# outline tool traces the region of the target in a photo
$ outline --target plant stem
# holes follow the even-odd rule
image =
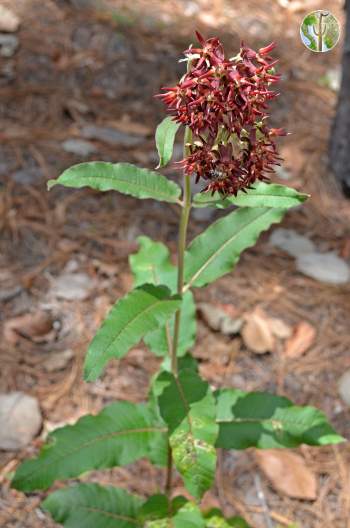
[[[191,205],[191,191],[190,176],[184,174],[183,204],[180,221],[178,243],[178,269],[177,292],[179,295],[183,295],[184,277],[184,257],[186,245],[188,223]],[[179,336],[180,324],[181,308],[176,313],[175,317],[174,334],[171,359],[171,369],[173,374],[176,375],[178,370],[177,363],[177,351]],[[186,128],[184,142],[184,156],[188,155],[188,146],[192,139],[192,134],[189,128]]]
[[[178,295],[182,295],[184,283],[184,257],[186,245],[187,233],[188,224],[191,206],[191,191],[190,176],[185,174],[184,177],[183,198],[179,229],[178,244],[178,267],[177,290]],[[173,343],[171,349],[171,371],[176,378],[178,374],[177,349],[179,338],[180,325],[181,309],[176,312],[175,317]],[[172,480],[173,462],[171,448],[169,443],[168,448],[167,474],[165,487],[167,496],[170,498],[172,485]],[[192,140],[192,131],[186,126],[184,141],[184,156],[188,156],[189,145]]]

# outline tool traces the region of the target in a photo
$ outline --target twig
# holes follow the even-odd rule
[[[271,518],[265,495],[262,488],[260,476],[256,473],[254,476],[254,481],[257,493],[258,500],[260,501],[262,507],[262,511],[267,528],[274,528]]]

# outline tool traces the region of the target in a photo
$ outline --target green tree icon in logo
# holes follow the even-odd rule
[[[305,46],[309,49],[316,52],[324,52],[329,51],[338,43],[340,32],[339,24],[336,18],[328,11],[315,11],[306,16],[303,21],[300,30],[301,34],[301,38]]]

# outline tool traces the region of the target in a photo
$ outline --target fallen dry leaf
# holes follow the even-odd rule
[[[289,451],[274,449],[269,450],[255,451],[255,458],[258,465],[276,490],[290,497],[306,500],[316,500],[317,496],[317,483],[315,474],[307,467],[304,458],[297,454]]]
[[[274,336],[280,339],[286,339],[292,336],[292,328],[288,325],[282,320],[278,318],[269,318],[268,321],[271,330]]]
[[[242,326],[243,322],[240,318],[234,317],[231,314],[236,313],[232,307],[227,307],[224,305],[216,305],[208,303],[200,303],[198,307],[203,319],[206,323],[212,330],[221,332],[222,334],[227,335],[237,334],[240,330]]]
[[[275,344],[275,339],[271,329],[269,319],[265,313],[261,308],[257,307],[256,309],[245,316],[246,322],[241,333],[244,343],[247,347],[249,349],[255,353],[262,354],[274,350]]]
[[[315,340],[316,336],[316,331],[314,327],[310,324],[306,322],[300,322],[296,327],[293,334],[286,343],[285,352],[285,356],[292,359],[297,358],[301,356],[311,347]]]
[[[53,337],[52,332],[55,332],[53,326],[53,320],[50,314],[45,311],[38,311],[34,313],[29,313],[7,320],[4,324],[4,331],[3,331],[5,340],[15,345],[22,338],[28,338],[36,342],[40,342],[49,340]]]

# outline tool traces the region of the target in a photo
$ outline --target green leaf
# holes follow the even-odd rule
[[[217,192],[213,194],[207,193],[199,193],[194,196],[194,207],[200,208],[207,207],[222,209],[233,205],[241,207],[261,207],[286,209],[297,206],[307,200],[309,195],[299,192],[292,188],[283,185],[275,184],[270,184],[262,182],[256,182],[253,189],[246,190],[246,192],[240,191],[237,196],[223,197]]]
[[[171,289],[172,293],[176,293],[177,279],[177,269],[171,262],[168,248],[164,244],[152,241],[150,238],[144,236],[137,238],[141,248],[137,253],[129,257],[130,265],[133,273],[135,286],[147,283],[158,285],[165,284]],[[196,310],[192,292],[187,292],[183,297],[181,306],[180,329],[178,347],[177,352],[178,356],[182,356],[194,345],[196,336]],[[173,316],[165,326],[150,333],[143,339],[152,352],[159,356],[164,356],[168,353],[169,345],[173,340],[174,324],[175,317]]]
[[[180,325],[180,329],[177,352],[178,357],[186,354],[186,352],[194,346],[196,335],[196,307],[194,301],[192,292],[188,291],[183,295],[183,299],[181,304]],[[166,328],[160,328],[148,334],[144,340],[146,344],[155,355],[160,356],[166,356],[168,352],[169,342],[172,343],[173,338],[175,317],[171,317]]]
[[[175,122],[171,117],[167,117],[157,126],[155,139],[159,156],[159,163],[157,168],[165,167],[172,158],[174,142],[177,131],[181,124]]]
[[[155,242],[148,237],[141,236],[137,238],[140,248],[137,253],[130,255],[129,260],[130,266],[133,273],[134,282],[134,286],[137,287],[147,283],[157,285],[165,284],[170,289],[172,293],[176,293],[177,277],[177,268],[171,262],[168,248],[163,244],[159,242]]]
[[[97,162],[88,162],[75,165],[66,170],[55,180],[48,180],[48,187],[49,191],[55,185],[60,184],[68,187],[79,188],[87,186],[93,189],[103,191],[114,190],[138,198],[144,199],[151,198],[156,200],[175,203],[179,201],[181,190],[179,186],[162,175],[153,171],[141,168],[128,163],[112,163],[95,161]]]
[[[205,231],[192,241],[185,254],[185,280],[188,288],[192,286],[197,287],[204,286],[232,270],[237,262],[242,251],[249,247],[254,245],[259,235],[273,224],[280,221],[285,213],[283,209],[265,208],[241,208],[216,221]]]
[[[181,306],[181,300],[178,296],[170,297],[170,291],[164,286],[145,285],[132,291],[114,305],[89,346],[85,364],[84,374],[87,381],[96,380],[101,373],[106,363],[112,358],[121,358],[148,333],[165,324],[169,318]]]
[[[234,389],[222,389],[215,393],[217,400],[217,421],[220,428],[216,446],[227,449],[244,449],[250,447],[254,447],[266,449],[287,447],[292,448],[304,444],[322,446],[320,445],[336,444],[345,440],[337,434],[328,422],[325,414],[312,406],[296,406],[286,398],[267,393],[259,392],[249,393]]]
[[[169,440],[172,450],[175,466],[183,478],[186,488],[195,498],[200,499],[205,491],[210,488],[214,480],[216,463],[216,452],[214,446],[218,432],[218,427],[215,421],[215,400],[207,382],[201,379],[196,371],[192,369],[186,369],[180,371],[177,377],[168,372],[162,372],[156,381],[158,393],[161,385],[163,390],[158,397],[158,402],[162,418],[169,427],[170,436]]]
[[[138,513],[142,503],[140,498],[129,494],[125,490],[109,486],[104,487],[97,484],[90,483],[86,484],[81,484],[59,490],[51,494],[43,503],[43,509],[48,511],[56,522],[61,524],[66,528],[129,528],[142,527],[141,523],[138,519]]]
[[[170,526],[174,528],[205,528],[205,521],[200,510],[197,505],[191,502],[187,502],[176,514],[172,519],[172,523]]]
[[[108,406],[99,414],[95,416],[88,415],[81,418],[75,425],[63,427],[51,433],[47,443],[43,448],[37,458],[26,461],[20,465],[16,472],[12,485],[16,489],[28,492],[38,489],[47,489],[55,480],[76,477],[87,471],[125,465],[143,457],[150,457],[156,462],[163,463],[166,457],[167,429],[151,409],[142,404],[133,404],[129,402],[117,402]]]
[[[238,516],[235,516],[228,519],[225,519],[222,513],[219,509],[215,508],[205,514],[205,522],[206,520],[205,528],[250,528],[249,526],[243,518]]]

